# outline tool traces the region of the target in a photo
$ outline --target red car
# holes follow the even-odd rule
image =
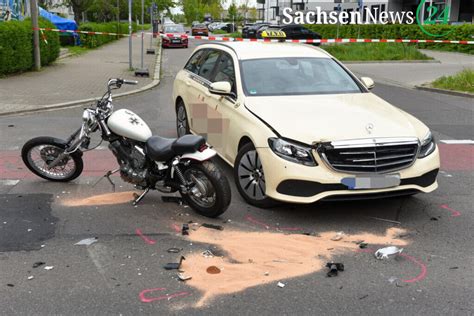
[[[208,36],[209,34],[209,32],[207,26],[204,24],[197,24],[193,26],[191,30],[191,34],[194,36],[197,35],[201,35]]]
[[[178,24],[167,24],[162,27],[162,31],[159,33],[162,33],[162,47],[166,48],[173,47],[181,47],[188,48],[188,40],[187,33],[182,25]]]

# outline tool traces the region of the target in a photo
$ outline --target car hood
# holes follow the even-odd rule
[[[270,126],[283,137],[299,141],[307,144],[328,141],[367,138],[390,137],[417,137],[421,139],[427,134],[428,128],[418,120],[409,114],[393,106],[371,93],[358,93],[354,94],[345,94],[290,96],[254,97],[247,97],[245,103],[246,108]],[[373,127],[369,133],[369,124]]]

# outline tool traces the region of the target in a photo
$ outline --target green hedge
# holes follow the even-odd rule
[[[30,19],[23,21],[12,21],[0,23],[0,75],[3,75],[31,70],[34,65],[33,52],[33,33]],[[59,35],[55,32],[47,31],[40,35],[40,43],[41,63],[43,66],[52,63],[59,55],[60,46],[59,43]],[[40,18],[39,26],[43,28],[54,28],[53,24],[46,20]]]
[[[80,31],[97,32],[103,32],[124,34],[128,34],[128,23],[122,23],[118,24],[115,22],[110,22],[106,23],[82,23],[79,28]],[[81,45],[90,48],[95,48],[115,40],[119,38],[117,36],[105,35],[84,34],[80,34]],[[133,32],[141,30],[141,26],[139,26],[135,23],[132,23],[132,28]],[[150,24],[145,24],[144,29],[146,30],[150,28]]]
[[[424,28],[429,32],[433,34],[443,34],[449,31],[453,32],[443,37],[435,37],[425,34],[418,25],[394,24],[388,25],[372,24],[364,25],[341,25],[339,28],[339,38],[360,38],[383,39],[406,39],[463,40],[474,40],[470,37],[474,34],[474,24],[454,25],[425,25]],[[461,52],[474,54],[474,45],[454,44],[421,44],[413,44],[420,48],[425,48]],[[306,25],[306,27],[322,35],[323,38],[335,38],[337,34],[337,25],[319,25]]]

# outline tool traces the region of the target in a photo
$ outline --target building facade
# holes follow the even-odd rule
[[[420,0],[289,0],[257,0],[257,16],[258,20],[277,24],[281,22],[283,18],[283,9],[288,7],[295,11],[303,11],[301,12],[313,11],[318,7],[327,12],[340,10],[348,12],[357,11],[361,8],[367,9],[376,14],[386,11],[396,12],[407,11],[411,11],[416,13]],[[435,6],[441,13],[447,6],[449,9],[448,22],[452,24],[459,23],[473,23],[474,18],[473,14],[474,8],[474,1],[470,0],[426,0],[421,11],[422,12],[421,21],[426,18],[423,14],[429,6]]]

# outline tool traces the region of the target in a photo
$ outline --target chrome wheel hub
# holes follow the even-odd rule
[[[265,179],[263,170],[262,165],[256,150],[251,150],[244,154],[241,159],[238,166],[238,180],[241,187],[247,196],[255,200],[262,200],[266,197],[265,192]]]

